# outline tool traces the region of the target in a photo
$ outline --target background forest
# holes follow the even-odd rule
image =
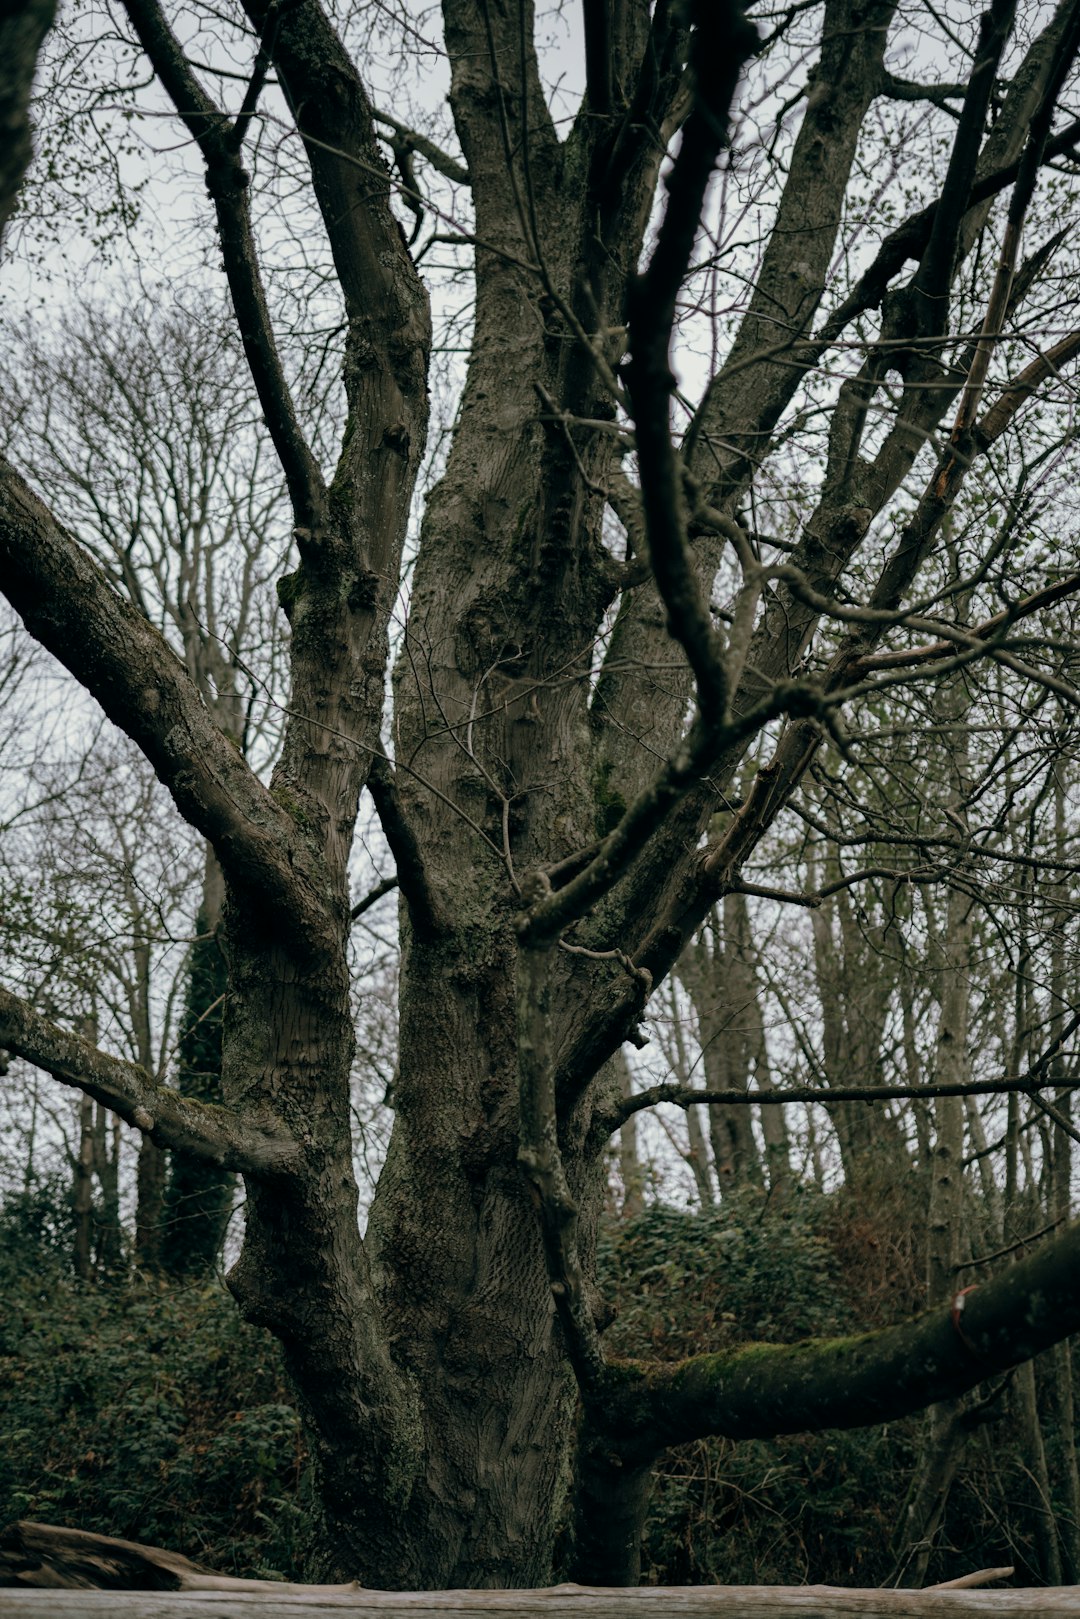
[[[676,304],[672,409],[704,598],[739,680],[782,614],[817,614],[788,675],[809,683],[840,667],[844,706],[804,697],[764,719],[678,848],[726,848],[769,794],[786,742],[807,724],[814,742],[673,961],[607,1052],[592,1308],[607,1355],[650,1361],[875,1330],[944,1304],[1059,1237],[1076,1210],[1074,1091],[1080,1083],[1080,572],[1076,396],[1079,130],[1070,116],[1080,5],[1009,9],[977,131],[1010,163],[1040,133],[1030,187],[971,202],[948,252],[949,326],[912,336],[897,300],[858,298],[880,244],[938,196],[952,172],[985,34],[971,5],[913,3],[892,16],[889,49],[856,118],[812,309],[789,329],[768,254],[818,85],[834,74],[836,5],[749,8],[758,34]],[[44,48],[34,164],[12,225],[0,343],[0,451],[21,469],[110,586],[163,636],[221,735],[263,783],[289,748],[291,628],[306,535],[215,271],[218,243],[199,212],[194,142],[171,153],[133,41],[81,4],[62,14]],[[227,1573],[304,1577],[317,1487],[305,1425],[274,1335],[239,1315],[223,1281],[243,1242],[246,1190],[233,1170],[161,1144],[19,1055],[0,1053],[0,1522],[31,1517],[168,1545]],[[228,876],[213,842],[180,817],[146,757],[3,606],[0,629],[0,958],[4,985],[41,1015],[199,1103],[220,1101],[230,953],[222,947]],[[641,1569],[649,1582],[925,1584],[985,1565],[1015,1564],[1018,1583],[1080,1584],[1080,1492],[1072,1346],[1067,1340],[963,1395],[877,1428],[734,1440],[709,1436],[666,1451],[656,1468]],[[469,713],[440,710],[433,591],[423,584],[419,497],[444,498],[474,322],[476,221],[445,104],[445,51],[432,11],[346,7],[338,23],[369,75],[395,221],[433,295],[432,427],[387,618],[400,709],[382,730],[401,777],[414,690],[432,698],[423,723],[455,759],[456,835],[477,837],[460,869],[504,864],[514,891],[519,801],[477,738],[501,701],[521,736],[532,723],[522,647],[472,659]],[[623,570],[579,670],[594,716],[586,860],[621,826],[704,688],[688,637],[656,639],[677,616],[648,580],[642,472],[625,402],[588,416],[553,398],[538,371],[528,401],[596,507],[596,547]],[[398,815],[373,773],[348,857],[349,1128],[363,1226],[379,1186],[402,1094],[399,976],[421,934]],[[263,198],[258,237],[287,379],[313,456],[328,466],[354,442],[338,375],[348,326],[273,83],[249,158]],[[825,286],[857,314],[798,367],[759,460],[710,398],[718,369],[735,400],[771,319],[784,331],[773,373],[792,367]],[[582,99],[582,41],[560,6],[535,18],[536,60],[553,126],[565,128]],[[949,459],[955,409],[981,432],[903,589],[890,572]],[[228,87],[237,40],[206,8],[191,8],[184,41]],[[567,942],[563,968],[636,971],[615,929],[613,947]],[[809,567],[806,533],[828,547],[873,516],[832,575]],[[855,463],[883,483],[875,510],[850,505]],[[708,436],[732,483],[708,485],[697,443]],[[542,810],[551,849],[578,847],[555,807]],[[552,1532],[556,1570],[570,1565],[570,1506]],[[618,711],[629,766],[594,717]],[[871,623],[874,637],[847,667],[845,648]],[[550,285],[537,306],[570,320]],[[874,33],[857,6],[858,51]]]

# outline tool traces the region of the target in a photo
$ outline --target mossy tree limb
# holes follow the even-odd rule
[[[591,1413],[593,1422],[608,1432],[625,1465],[639,1464],[667,1447],[715,1433],[732,1438],[758,1438],[830,1428],[853,1428],[906,1416],[936,1401],[952,1398],[1025,1361],[1080,1329],[1080,1225],[1073,1225],[1066,1233],[999,1277],[905,1323],[867,1334],[786,1345],[762,1344],[691,1357],[672,1365],[630,1361],[609,1365],[604,1392]]]

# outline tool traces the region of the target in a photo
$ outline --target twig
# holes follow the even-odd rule
[[[943,1591],[975,1588],[1011,1578],[1016,1573],[1013,1565],[1008,1567],[988,1568],[970,1573],[951,1580],[942,1582],[923,1588],[924,1591]]]
[[[350,913],[350,920],[355,921],[374,905],[379,899],[399,886],[399,878],[395,875],[383,879],[365,896],[352,907]]]
[[[664,1102],[685,1108],[692,1105],[737,1105],[830,1104],[840,1102],[872,1102],[958,1096],[1027,1093],[1042,1104],[1034,1094],[1039,1085],[1055,1084],[1064,1089],[1080,1089],[1080,1079],[1065,1082],[1045,1076],[1045,1070],[1080,1026],[1080,1012],[1076,1013],[1049,1047],[1022,1075],[995,1080],[940,1084],[830,1087],[804,1086],[781,1090],[706,1090],[672,1084],[659,1084],[625,1099],[596,1124],[610,1134],[635,1113]],[[1049,1111],[1053,1104],[1044,1104]]]

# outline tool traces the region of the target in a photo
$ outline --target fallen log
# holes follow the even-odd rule
[[[963,1589],[943,1592],[856,1590],[821,1587],[720,1587],[605,1589],[567,1586],[538,1590],[407,1593],[366,1591],[334,1595],[304,1595],[256,1591],[142,1592],[67,1590],[0,1590],[0,1619],[321,1619],[497,1619],[731,1619],[1065,1619],[1080,1619],[1080,1588],[992,1591]]]
[[[20,1520],[0,1529],[0,1587],[141,1592],[259,1592],[282,1595],[339,1595],[358,1590],[358,1583],[318,1586],[238,1578],[217,1573],[171,1550],[75,1529]]]
[[[172,1551],[55,1526],[18,1522],[0,1533],[0,1619],[201,1619],[316,1619],[319,1614],[360,1619],[494,1619],[498,1614],[530,1619],[789,1619],[1036,1619],[1080,1618],[1080,1587],[995,1591],[970,1589],[971,1578],[1002,1577],[1004,1570],[988,1570],[930,1590],[860,1590],[821,1586],[779,1587],[704,1587],[613,1589],[569,1585],[537,1590],[394,1592],[369,1591],[356,1586],[313,1586],[232,1578],[218,1574]]]

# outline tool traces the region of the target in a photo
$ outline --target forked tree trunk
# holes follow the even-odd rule
[[[893,0],[825,0],[822,46],[775,225],[737,341],[684,450],[705,499],[701,535],[670,440],[669,329],[742,65],[754,44],[739,5],[589,7],[589,94],[569,135],[554,126],[532,45],[533,8],[449,0],[444,9],[453,112],[473,198],[476,294],[470,363],[445,474],[427,502],[395,684],[394,771],[379,754],[389,627],[426,429],[430,329],[426,297],[393,212],[365,88],[318,5],[246,0],[245,11],[267,58],[298,121],[344,302],[347,425],[329,484],[299,429],[259,280],[240,148],[250,109],[234,122],[209,102],[151,0],[124,0],[131,23],[201,152],[261,410],[288,479],[300,563],[278,588],[290,626],[291,690],[282,752],[266,790],[219,727],[194,680],[11,472],[0,477],[4,587],[36,632],[137,740],[189,822],[212,840],[228,880],[221,935],[228,976],[220,1110],[79,1047],[76,1082],[108,1094],[138,1128],[246,1173],[246,1241],[229,1282],[248,1317],[278,1335],[307,1427],[320,1506],[315,1567],[392,1588],[543,1586],[579,1507],[578,1551],[591,1576],[633,1583],[651,1466],[666,1447],[709,1431],[738,1437],[879,1420],[971,1386],[972,1358],[943,1310],[879,1336],[697,1356],[676,1367],[603,1361],[592,1328],[603,1302],[588,1296],[608,1140],[619,1094],[608,1060],[791,794],[821,740],[822,688],[801,678],[821,609],[777,577],[723,650],[703,590],[728,543],[751,547],[734,518],[806,371],[800,349],[823,297],[863,120],[880,87]],[[785,556],[811,590],[836,600],[857,550],[939,423],[958,377],[939,368],[951,275],[989,209],[965,209],[1006,23],[984,30],[947,198],[921,246],[916,319],[898,329],[905,404],[879,453],[860,438],[881,375],[863,369],[840,389],[820,501]],[[349,1097],[354,1044],[347,871],[362,787],[376,798],[404,897],[395,1122],[364,1245],[358,1232]],[[1003,1370],[1080,1319],[1073,1238],[978,1295],[970,1313],[980,1373]],[[953,456],[890,549],[867,623],[833,625],[835,690],[855,674],[907,598],[963,477]],[[873,1074],[893,983],[840,900],[849,1006],[828,1027],[829,1054]],[[518,1093],[533,1052],[519,1036],[518,980],[545,950],[543,992],[534,999],[552,1092],[539,1143],[566,1178],[549,1204]],[[650,547],[629,501],[627,556],[607,545],[604,485],[618,473],[612,392],[630,402]],[[843,1147],[852,1182],[908,1167],[905,1141],[887,1116],[846,1113]],[[1019,156],[1043,75],[1015,75],[986,152],[991,169]],[[715,839],[710,826],[755,736],[786,715],[775,753]],[[654,281],[637,278],[664,149],[683,128],[679,150]],[[33,1009],[6,996],[5,1021],[27,1055],[43,1055]],[[70,1081],[73,1043],[53,1029],[48,1059]],[[571,1226],[575,1249],[562,1277],[547,1260]],[[743,1113],[741,1174],[762,1179]],[[600,679],[592,655],[621,594]],[[577,874],[582,904],[558,912]]]

